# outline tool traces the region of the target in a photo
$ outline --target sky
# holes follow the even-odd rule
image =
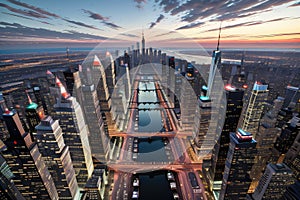
[[[52,45],[70,45],[85,46],[99,44],[106,46],[121,46],[136,45],[136,42],[140,41],[143,33],[146,41],[146,46],[159,46],[179,48],[192,48],[200,45],[206,48],[214,48],[217,43],[220,27],[222,27],[221,34],[220,48],[300,48],[300,1],[290,0],[89,0],[85,1],[79,0],[21,0],[0,0],[0,48],[11,47],[15,45],[34,46],[43,44]]]

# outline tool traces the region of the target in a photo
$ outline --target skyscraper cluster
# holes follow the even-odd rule
[[[208,199],[299,199],[300,165],[300,145],[299,141],[300,115],[300,92],[299,87],[287,85],[285,94],[269,101],[269,84],[263,80],[246,79],[241,70],[245,65],[244,61],[222,61],[219,46],[212,54],[212,60],[210,66],[203,66],[196,63],[172,56],[152,48],[146,48],[144,34],[141,43],[137,43],[137,49],[130,49],[114,60],[109,52],[102,56],[95,54],[89,55],[81,65],[63,70],[47,70],[41,77],[2,85],[0,96],[0,199],[105,199],[109,193],[109,177],[111,172],[107,168],[108,161],[117,160],[121,154],[120,149],[125,139],[121,137],[110,137],[110,133],[134,129],[134,127],[128,127],[130,99],[134,98],[132,72],[131,70],[141,65],[159,63],[161,91],[172,111],[172,116],[176,122],[177,133],[180,137],[175,146],[185,145],[187,151],[181,158],[188,154],[191,161],[191,169],[195,165],[201,166],[200,175]],[[207,69],[208,78],[202,72]]]

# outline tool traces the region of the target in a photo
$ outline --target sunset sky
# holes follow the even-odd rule
[[[278,0],[192,0],[185,1],[181,0],[72,0],[26,0],[21,1],[13,0],[0,0],[0,47],[4,48],[13,44],[20,44],[29,45],[42,43],[51,44],[76,44],[80,45],[95,44],[105,41],[105,45],[112,46],[135,44],[140,40],[143,31],[148,46],[183,47],[193,47],[195,43],[210,48],[216,45],[220,23],[222,27],[221,38],[221,47],[226,48],[300,48],[300,1]]]

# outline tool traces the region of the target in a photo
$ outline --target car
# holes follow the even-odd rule
[[[178,193],[174,192],[176,193],[173,193],[173,196],[174,200],[178,200],[179,198],[179,197]]]
[[[170,180],[174,181],[174,179],[175,181],[174,176],[172,172],[168,172],[167,174],[167,178],[170,182]]]
[[[136,187],[140,186],[139,185],[139,179],[137,178],[135,178],[133,182],[133,186]]]
[[[137,159],[138,154],[136,153],[134,153],[133,152],[132,157],[134,160]]]
[[[133,199],[138,199],[139,197],[139,192],[137,191],[133,191],[132,198]]]
[[[170,182],[170,186],[172,190],[176,190],[177,188],[176,187],[176,183],[174,182]]]
[[[193,172],[189,172],[188,174],[190,181],[191,184],[193,189],[199,189],[200,187],[196,178],[195,174]]]

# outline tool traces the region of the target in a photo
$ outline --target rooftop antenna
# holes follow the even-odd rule
[[[219,33],[217,47],[217,51],[219,51],[220,37],[221,31],[222,21],[220,22]]]

